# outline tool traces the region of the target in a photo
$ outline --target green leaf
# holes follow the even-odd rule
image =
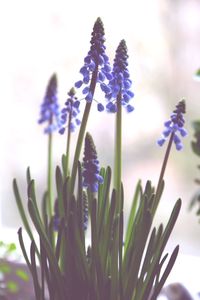
[[[35,191],[35,181],[33,180],[31,180],[28,186],[28,190],[27,191],[28,195],[28,199],[33,201],[35,208],[37,212],[37,214],[41,221],[42,221],[40,215],[40,214],[37,203]]]
[[[62,238],[64,231],[64,221],[63,217],[60,221],[60,224],[59,225],[57,238],[55,251],[55,255],[58,262],[59,262],[60,252],[61,250]]]
[[[29,269],[32,274],[32,267],[27,254],[23,239],[22,232],[22,228],[19,228],[18,233],[18,237],[20,245],[24,258]]]
[[[100,259],[100,255],[98,245],[97,226],[97,200],[93,198],[92,198],[90,199],[89,200],[90,204],[91,224],[91,238],[92,242],[91,246],[92,254],[92,263],[94,267],[93,272],[93,276],[95,276],[97,280],[96,293],[96,299],[100,299],[101,294],[102,290],[102,285],[103,281],[102,274],[102,267]]]
[[[34,277],[36,278],[38,289],[40,289],[39,284],[37,272],[36,262],[35,253],[35,246],[33,241],[31,244],[30,251],[31,262],[32,270],[33,274],[34,272]]]
[[[63,174],[65,174],[66,176],[68,175],[64,173],[66,172],[66,162],[67,158],[65,154],[63,154],[61,159]]]
[[[108,262],[109,250],[111,246],[113,233],[114,219],[115,212],[116,208],[116,192],[117,191],[113,190],[111,198],[111,203],[109,208],[109,212],[108,216],[107,221],[104,227],[104,231],[102,233],[102,237],[99,243],[100,250],[103,268],[105,270],[107,266]]]
[[[199,156],[200,156],[200,148],[196,142],[192,141],[191,144],[192,149],[195,154]]]
[[[99,233],[98,231],[99,239],[103,228],[103,223],[105,224],[106,221],[108,217],[109,205],[109,198],[111,179],[111,168],[109,167],[107,167],[106,171],[103,169],[102,168],[100,174],[104,179],[104,180],[103,184],[99,186],[98,197],[98,226],[97,224]]]
[[[45,230],[47,234],[49,234],[48,229],[48,212],[47,214],[48,205],[47,207],[48,201],[48,192],[46,191],[43,196],[42,201],[42,220],[45,227]]]
[[[124,215],[122,210],[120,214],[119,225],[119,287],[120,299],[123,299],[123,286],[122,269],[122,262],[123,246],[123,233]]]
[[[196,71],[195,76],[200,77],[200,68]]]
[[[157,272],[160,272],[159,267],[159,262],[164,249],[171,233],[176,221],[180,211],[181,205],[181,201],[179,198],[176,203],[164,231],[162,235],[159,239],[159,243],[158,244],[151,263],[140,291],[139,291],[137,296],[136,299],[138,300],[142,300],[148,298],[149,295],[152,288],[153,283],[156,276]]]
[[[111,293],[110,300],[114,300],[118,299],[119,283],[118,263],[118,254],[119,248],[118,250],[119,244],[119,216],[118,214],[115,218],[112,235],[112,241],[111,260],[111,275],[110,273],[111,279],[111,284],[110,289],[111,287]]]
[[[137,240],[139,236],[139,234],[144,234],[141,232],[144,220],[143,219],[147,212],[148,210],[148,216],[150,213],[148,207],[149,201],[148,197],[152,197],[152,191],[151,186],[149,180],[146,185],[144,193],[140,194],[139,204],[136,215],[135,216],[134,222],[132,223],[132,227],[130,227],[129,241],[127,238],[124,251],[123,268],[123,278],[127,278],[125,274],[128,272],[130,262],[135,250],[135,248],[137,245],[136,239]]]
[[[190,210],[192,210],[194,207],[195,206],[199,206],[200,200],[200,190],[198,190],[194,195],[192,198],[188,208]],[[197,211],[196,214],[199,215],[199,208],[197,207]]]
[[[17,282],[13,281],[9,280],[11,281],[6,282],[6,287],[9,291],[10,293],[14,294],[18,293],[19,289],[19,286]]]
[[[14,252],[16,250],[16,246],[15,243],[11,243],[7,245],[7,252],[10,253]]]
[[[58,165],[56,168],[56,186],[57,190],[58,200],[59,213],[60,217],[63,217],[64,216],[64,212],[63,197],[63,178],[60,167]]]
[[[31,181],[31,178],[30,167],[27,168],[26,177],[27,181],[27,185],[29,185]]]
[[[200,144],[199,146],[200,140],[200,120],[197,120],[192,123],[192,124],[194,131],[194,135],[195,141],[193,141],[191,142],[191,146],[193,151],[196,155],[200,156]]]
[[[45,300],[45,278],[46,280],[46,281],[50,297],[53,298],[55,293],[54,290],[54,286],[51,281],[50,274],[51,271],[50,266],[47,265],[47,258],[45,250],[41,241],[41,238],[40,241],[40,246],[41,262],[40,266],[41,270],[41,294],[42,300]]]
[[[53,252],[53,250],[46,234],[41,221],[37,212],[37,210],[33,201],[29,200],[28,203],[29,212],[32,220],[39,235],[43,244],[45,250],[52,270],[54,270],[55,279],[55,283],[57,287],[58,294],[60,297],[60,299],[65,300],[65,291],[64,287],[62,283],[62,276],[55,256]]]
[[[165,283],[167,278],[168,278],[169,274],[171,271],[173,267],[177,257],[179,250],[179,246],[177,246],[174,250],[167,265],[163,274],[161,278],[156,286],[153,291],[153,295],[151,296],[150,300],[156,300],[161,290]]]
[[[36,299],[41,300],[42,300],[41,297],[41,288],[39,282],[37,271],[36,263],[35,258],[35,247],[33,242],[32,241],[30,250],[31,258],[32,275],[33,279],[34,285],[34,287],[36,298]]]
[[[69,299],[78,299],[80,298],[85,299],[88,294],[89,286],[92,294],[93,287],[90,281],[90,277],[89,266],[83,244],[81,240],[77,218],[76,209],[76,202],[73,196],[71,206],[71,211],[68,224],[65,229],[66,229],[64,233],[65,239],[63,239],[65,242],[65,275],[67,286],[65,287],[69,290],[68,295],[71,295]],[[72,284],[76,281],[76,285]],[[79,290],[75,287],[79,286]],[[92,281],[92,276],[91,279]]]
[[[196,132],[200,132],[200,120],[197,120],[192,122],[192,126],[195,131]]]
[[[151,233],[151,235],[148,244],[147,249],[145,254],[143,263],[139,278],[138,279],[138,288],[136,289],[140,290],[142,287],[145,276],[147,274],[152,262],[152,260],[157,250],[158,246],[160,242],[163,231],[163,227],[161,223],[157,231],[155,227],[154,227]]]
[[[23,280],[23,281],[28,282],[29,280],[29,276],[26,271],[21,268],[17,268],[15,272],[16,276]]]
[[[142,214],[141,220],[138,226],[137,227],[135,235],[135,240],[134,240],[132,245],[131,246],[132,251],[130,253],[129,251],[128,263],[129,261],[128,266],[126,266],[125,274],[126,279],[124,282],[124,287],[125,299],[131,299],[135,289],[140,268],[145,247],[152,222],[152,217],[149,211],[144,206],[144,210]],[[132,270],[132,272],[129,271]]]
[[[125,253],[127,250],[128,242],[130,239],[136,214],[138,207],[139,195],[141,196],[142,189],[141,186],[141,181],[139,180],[137,184],[136,189],[134,195],[134,196],[130,213],[128,220],[128,223],[126,231],[125,244]]]
[[[33,236],[27,219],[24,208],[22,202],[19,192],[16,180],[15,178],[13,181],[13,187],[16,200],[19,212],[25,228],[31,240],[33,240]]]
[[[83,193],[82,182],[83,182],[82,175],[82,171],[81,164],[82,163],[78,162],[78,180],[77,197],[77,218],[79,226],[80,236],[83,243],[84,244],[84,208],[84,200],[86,203],[88,202],[87,195],[84,191]]]
[[[154,248],[156,237],[156,228],[153,228],[149,241],[146,252],[142,266],[142,267],[139,278],[138,279],[138,288],[139,290],[143,283],[143,282],[146,272],[148,272],[148,269],[151,263],[152,257],[154,253]]]
[[[0,262],[0,273],[7,274],[11,272],[11,269],[10,265],[5,262]]]

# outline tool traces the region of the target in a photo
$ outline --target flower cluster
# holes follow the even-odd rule
[[[113,78],[109,81],[109,85],[108,86],[111,90],[106,93],[106,97],[109,101],[106,107],[109,112],[116,112],[117,110],[117,100],[119,96],[119,98],[120,104],[124,106],[128,112],[132,112],[134,110],[133,106],[129,104],[130,99],[134,97],[134,93],[130,90],[132,83],[132,82],[129,77],[130,77],[129,72],[127,68],[128,64],[127,59],[128,59],[127,48],[125,40],[121,40],[118,47],[116,51],[116,53],[113,66],[112,75]]]
[[[83,203],[83,207],[82,211],[83,217],[83,230],[86,231],[88,227],[88,201],[87,196],[84,190],[83,193],[82,199]],[[53,223],[53,227],[54,231],[58,231],[61,221],[59,211],[58,203],[58,199],[55,200],[54,208]]]
[[[48,124],[44,131],[45,133],[49,134],[59,128],[61,124],[60,119],[60,114],[58,101],[57,94],[57,79],[56,74],[53,74],[49,81],[46,91],[46,92],[42,105],[41,104],[40,118],[38,122],[40,124],[46,122],[48,122]]]
[[[75,95],[75,91],[73,87],[68,93],[69,98],[67,100],[65,103],[65,107],[62,109],[61,114],[61,118],[62,126],[60,130],[59,129],[59,133],[63,134],[64,133],[66,128],[65,124],[68,122],[68,125],[71,132],[73,132],[78,124],[79,126],[81,122],[77,117],[77,116],[80,112],[79,108],[80,102]]]
[[[99,172],[100,171],[99,162],[97,158],[97,155],[96,148],[93,141],[92,136],[88,133],[87,132],[85,139],[84,157],[83,160],[83,174],[82,172],[83,178],[83,186],[87,187],[89,188],[91,192],[97,192],[99,184],[103,183],[103,179]]]
[[[176,108],[171,115],[169,120],[164,123],[165,129],[162,134],[162,138],[161,138],[157,141],[158,145],[162,146],[166,140],[169,135],[173,134],[173,140],[175,144],[177,150],[181,150],[183,147],[182,143],[178,135],[177,134],[178,131],[182,137],[185,137],[187,134],[187,132],[184,127],[184,123],[185,123],[183,115],[185,112],[185,101],[183,100],[176,105]]]
[[[83,191],[83,227],[84,231],[86,231],[88,227],[88,204],[87,193],[86,195],[85,191]]]
[[[95,23],[93,29],[91,41],[90,40],[91,45],[90,49],[87,55],[84,60],[84,66],[80,70],[81,75],[82,73],[83,79],[75,83],[75,88],[79,88],[84,85],[82,92],[85,96],[86,101],[91,102],[93,98],[93,93],[90,86],[91,74],[95,74],[95,85],[98,81],[103,92],[108,93],[109,89],[104,82],[106,79],[110,80],[112,76],[111,75],[111,69],[108,57],[105,52],[105,47],[104,43],[105,41],[103,24],[100,18],[98,18]],[[98,106],[98,110],[103,110],[103,107],[100,103]]]

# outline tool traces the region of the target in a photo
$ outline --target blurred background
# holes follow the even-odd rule
[[[139,178],[145,183],[149,178],[156,186],[166,147],[159,148],[156,143],[163,129],[163,125],[179,100],[184,97],[187,105],[186,125],[189,135],[183,140],[184,150],[178,153],[173,147],[165,177],[166,186],[158,212],[156,222],[166,223],[175,201],[180,197],[183,201],[183,207],[168,247],[170,252],[177,243],[181,245],[181,255],[200,256],[200,225],[194,211],[188,213],[188,208],[191,198],[198,189],[193,179],[200,176],[197,166],[200,162],[193,153],[190,145],[193,138],[192,121],[200,118],[200,83],[194,77],[195,72],[200,66],[200,0],[152,0],[96,1],[36,0],[0,1],[0,80],[1,92],[0,129],[1,144],[0,151],[0,238],[11,242],[10,238],[17,240],[17,230],[22,223],[17,211],[12,189],[12,178],[17,177],[26,204],[25,170],[30,165],[33,178],[35,178],[38,197],[41,197],[43,191],[46,187],[47,149],[47,138],[43,133],[43,128],[37,124],[40,108],[49,78],[55,71],[58,77],[59,103],[63,106],[69,90],[77,80],[81,79],[79,72],[90,46],[90,36],[96,17],[101,17],[105,28],[107,53],[112,63],[118,45],[121,39],[125,39],[128,47],[129,57],[129,67],[135,95],[132,103],[136,110],[130,114],[123,113],[123,178],[126,196],[125,205],[126,217],[129,213],[134,188]],[[94,104],[88,128],[94,138],[98,151],[99,159],[102,166],[113,165],[114,116],[97,112]],[[55,133],[54,142],[54,163],[59,165],[61,154],[65,151],[66,137]],[[97,92],[95,98],[101,100],[102,94]],[[75,132],[74,141],[78,138]]]

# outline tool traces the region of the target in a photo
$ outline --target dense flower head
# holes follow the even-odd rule
[[[58,101],[57,94],[57,79],[56,74],[53,74],[48,83],[45,96],[42,105],[41,104],[40,118],[38,122],[40,124],[45,122],[49,123],[48,124],[44,131],[46,133],[51,133],[60,127],[61,123],[60,122],[60,114]]]
[[[70,131],[73,132],[78,124],[79,126],[81,122],[80,121],[77,117],[77,116],[80,112],[79,108],[80,102],[75,95],[75,89],[73,88],[68,92],[68,96],[69,96],[65,103],[65,107],[62,109],[61,114],[61,120],[62,126],[59,131],[59,133],[63,134],[65,132],[66,126],[66,122],[69,127]]]
[[[84,231],[86,231],[88,227],[88,204],[87,193],[86,195],[85,191],[83,191],[83,227]]]
[[[97,155],[96,148],[93,141],[92,136],[88,133],[87,132],[85,139],[84,157],[82,167],[83,165],[83,171],[82,176],[83,174],[83,186],[87,187],[89,188],[91,192],[97,192],[99,184],[103,183],[103,179],[99,172],[100,171],[99,162],[97,158]]]
[[[172,134],[173,134],[173,141],[175,144],[177,150],[181,150],[183,147],[180,137],[176,134],[178,133],[183,137],[187,136],[187,132],[184,127],[184,123],[185,123],[183,115],[185,112],[185,102],[186,101],[182,100],[176,105],[176,108],[171,115],[169,120],[164,123],[165,129],[162,134],[162,137],[157,141],[158,145],[162,146],[168,137]]]
[[[92,36],[90,41],[91,45],[90,49],[87,55],[84,60],[84,64],[80,71],[83,77],[83,79],[75,83],[75,87],[78,88],[83,87],[82,93],[84,94],[86,101],[91,102],[93,99],[93,95],[91,89],[90,90],[91,74],[96,73],[96,82],[98,82],[103,92],[107,93],[109,89],[104,81],[107,79],[110,80],[112,76],[111,75],[111,69],[108,57],[105,52],[106,48],[104,44],[105,41],[103,24],[100,18],[98,18],[95,23],[93,29]],[[101,104],[98,108],[100,110],[104,109]]]
[[[106,93],[106,97],[109,101],[106,107],[109,112],[116,112],[117,110],[117,98],[120,97],[120,101],[123,106],[125,107],[128,112],[132,112],[134,110],[133,106],[129,104],[130,99],[134,97],[133,93],[130,89],[132,84],[129,73],[128,68],[127,69],[128,65],[127,58],[128,60],[127,48],[125,40],[121,40],[117,49],[114,61],[112,73],[112,78],[109,82],[108,88],[109,86],[110,90]]]

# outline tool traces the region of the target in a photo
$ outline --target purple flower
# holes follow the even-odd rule
[[[40,118],[38,122],[40,124],[46,122],[47,122],[47,126],[44,131],[45,133],[49,134],[56,130],[56,129],[60,127],[61,123],[60,122],[60,114],[58,101],[57,94],[57,79],[56,74],[53,74],[49,81],[46,91],[46,92],[42,105],[41,104]]]
[[[83,79],[75,83],[75,87],[78,88],[83,87],[82,92],[87,102],[91,102],[93,100],[94,88],[92,92],[91,88],[92,84],[95,85],[99,83],[101,88],[104,93],[109,89],[106,84],[104,80],[111,80],[112,76],[111,75],[111,69],[108,57],[105,52],[105,47],[104,42],[105,42],[103,22],[98,17],[94,25],[91,40],[90,42],[91,46],[89,51],[87,55],[84,60],[84,64],[80,71],[83,77]],[[92,77],[96,81],[94,82],[91,81]],[[102,111],[102,107],[101,105],[100,111]]]
[[[79,126],[81,122],[77,117],[77,116],[80,112],[79,108],[80,102],[75,96],[75,90],[73,87],[68,93],[69,98],[67,100],[65,103],[65,107],[62,109],[61,114],[61,120],[62,126],[59,131],[60,134],[62,134],[65,132],[66,126],[66,122],[69,127],[71,132],[73,132],[78,124]]]
[[[88,227],[88,202],[87,195],[84,190],[82,195],[83,203],[83,227],[84,231],[86,231]]]
[[[119,100],[121,104],[122,105],[126,108],[127,112],[131,112],[134,110],[133,106],[129,104],[130,99],[134,97],[134,93],[130,90],[132,83],[132,82],[129,77],[130,77],[128,69],[128,65],[127,58],[128,60],[127,48],[125,40],[122,40],[119,44],[118,48],[117,48],[113,66],[112,74],[112,78],[109,82],[108,89],[108,91],[106,91],[106,97],[109,101],[106,107],[109,112],[116,112],[117,110],[117,101]]]
[[[88,133],[87,132],[85,139],[84,157],[83,160],[83,174],[82,172],[83,178],[83,186],[87,187],[89,188],[91,192],[97,192],[99,184],[103,183],[103,179],[99,172],[100,171],[99,162],[97,158],[97,155],[96,148],[93,141],[92,136]]]
[[[183,147],[180,137],[179,138],[178,133],[181,137],[185,137],[187,134],[187,132],[184,127],[184,123],[185,123],[183,115],[185,112],[185,101],[183,100],[176,105],[176,108],[171,115],[169,120],[164,123],[165,129],[162,134],[162,136],[157,142],[159,146],[162,146],[165,142],[168,137],[173,134],[173,141],[175,144],[177,150],[181,150]]]

